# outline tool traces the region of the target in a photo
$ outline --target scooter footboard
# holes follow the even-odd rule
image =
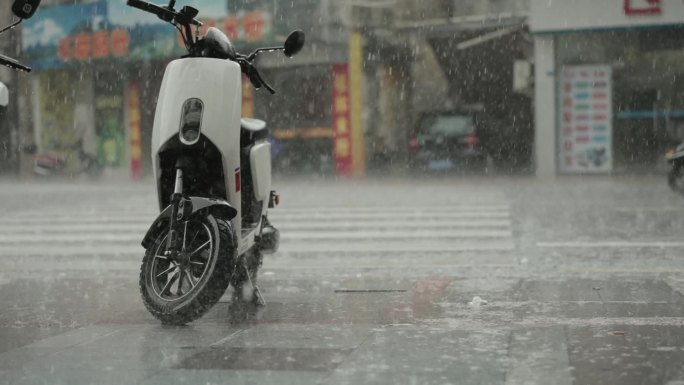
[[[182,199],[179,205],[178,216],[178,221],[184,221],[196,215],[202,215],[208,212],[214,216],[228,221],[232,220],[237,214],[237,210],[231,206],[228,202],[216,199],[200,197],[190,197]],[[156,238],[159,234],[168,229],[168,223],[170,219],[172,211],[172,206],[168,205],[158,216],[148,230],[141,243],[144,248],[147,248]]]

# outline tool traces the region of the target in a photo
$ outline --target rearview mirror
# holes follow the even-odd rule
[[[303,31],[299,30],[294,30],[296,31],[291,32],[287,38],[284,44],[284,52],[287,57],[291,57],[298,53],[303,47],[305,42],[305,35]]]
[[[33,16],[39,5],[41,0],[15,0],[12,6],[12,11],[15,15],[21,19],[28,19]]]

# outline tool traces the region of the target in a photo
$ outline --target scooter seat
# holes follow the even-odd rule
[[[268,138],[269,133],[265,122],[261,120],[257,119],[247,118],[241,118],[241,122],[242,134],[243,137],[249,138],[249,142],[257,141],[259,140]]]

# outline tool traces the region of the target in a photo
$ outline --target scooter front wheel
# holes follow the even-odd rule
[[[235,262],[235,244],[232,228],[229,223],[209,215],[193,218],[179,224],[178,235],[182,241],[181,251],[175,256],[167,252],[168,230],[161,232],[147,249],[142,263],[139,283],[143,302],[150,313],[165,324],[182,325],[202,317],[221,297],[229,284]]]

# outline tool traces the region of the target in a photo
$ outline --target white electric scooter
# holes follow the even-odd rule
[[[264,301],[256,285],[256,275],[264,253],[276,252],[280,234],[267,220],[267,210],[278,204],[278,196],[271,189],[271,170],[270,147],[264,122],[253,119],[241,119],[241,81],[243,72],[257,89],[264,85],[271,93],[275,92],[261,77],[252,62],[259,52],[283,50],[288,58],[300,51],[304,43],[304,33],[296,30],[287,39],[283,47],[259,49],[247,56],[237,53],[226,36],[216,28],[209,28],[203,38],[199,38],[198,10],[185,5],[180,11],[174,10],[175,0],[163,7],[140,0],[127,0],[128,5],[153,14],[179,28],[189,54],[168,64],[164,75],[157,104],[152,135],[152,157],[161,213],[141,242],[146,251],[140,271],[140,288],[144,304],[155,317],[168,324],[185,324],[202,316],[219,300],[231,283],[234,288],[234,300],[264,305]]]

